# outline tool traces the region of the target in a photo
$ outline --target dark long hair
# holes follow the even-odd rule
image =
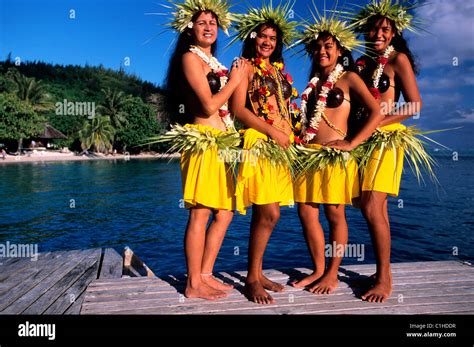
[[[419,72],[418,65],[416,58],[409,48],[406,40],[403,36],[403,34],[398,32],[398,29],[394,21],[386,17],[379,15],[374,15],[368,19],[367,23],[364,28],[365,37],[367,36],[371,29],[376,26],[376,23],[381,19],[387,19],[391,26],[395,34],[391,41],[391,44],[397,52],[405,54],[408,58],[412,68],[415,74],[418,75]]]
[[[341,52],[341,56],[337,58],[337,63],[342,65],[345,71],[356,71],[355,66],[354,60],[350,51],[341,46],[338,40],[332,36],[329,32],[321,32],[317,37],[325,40],[330,37],[332,37],[337,47]],[[311,69],[309,79],[313,78],[320,69],[318,65],[314,60],[314,52],[316,48],[317,41],[313,40],[306,46],[306,50],[308,54],[311,58]]]
[[[283,41],[282,32],[280,28],[272,21],[268,21],[259,25],[254,31],[258,33],[262,30],[267,29],[265,28],[270,28],[274,29],[277,35],[277,41],[276,46],[274,51],[270,57],[270,63],[277,62],[284,62],[283,57]],[[242,57],[250,60],[251,59],[256,57],[256,49],[255,44],[256,38],[250,38],[249,34],[248,37],[244,40],[243,44],[242,53]]]
[[[188,28],[179,35],[176,45],[170,59],[164,86],[165,92],[165,101],[166,119],[169,125],[170,124],[178,123],[182,125],[193,121],[192,116],[188,113],[181,113],[183,108],[182,105],[184,105],[184,110],[188,109],[187,105],[185,105],[185,98],[183,97],[182,92],[183,82],[187,83],[183,72],[182,59],[183,55],[189,51],[190,46],[194,44],[194,40]],[[193,24],[202,13],[212,13],[218,24],[218,18],[212,11],[200,11],[192,16]],[[211,52],[213,56],[217,48],[217,41],[211,45]]]

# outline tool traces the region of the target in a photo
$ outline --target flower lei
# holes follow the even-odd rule
[[[199,56],[211,69],[215,73],[219,76],[220,80],[220,90],[225,86],[228,80],[227,73],[228,75],[228,69],[218,61],[215,57],[211,56],[210,58],[199,48],[196,46],[190,46],[190,51],[195,54]],[[234,123],[230,115],[230,111],[228,109],[228,101],[220,107],[219,111],[219,115],[225,126],[227,130],[234,129]]]
[[[379,100],[381,98],[381,94],[379,90],[379,82],[384,70],[385,66],[388,62],[390,54],[394,51],[394,47],[390,44],[385,50],[382,56],[377,57],[377,61],[378,65],[373,74],[372,79],[372,87],[369,88],[369,90],[375,98],[375,99]],[[357,66],[360,73],[365,67],[365,61],[362,59],[357,62]]]
[[[263,116],[266,122],[271,125],[273,124],[273,120],[268,118],[268,114],[273,110],[273,106],[269,104],[267,99],[270,95],[269,88],[262,83],[257,92],[259,96],[259,105],[258,114]],[[291,84],[293,84],[293,80],[290,74],[284,72],[285,67],[283,63],[279,62],[271,63],[277,72],[277,75],[275,81],[278,85],[278,102],[277,102],[279,109],[281,115],[286,114],[286,110],[282,110],[282,106],[286,103],[282,96],[281,79],[281,75]],[[256,72],[263,81],[265,77],[273,75],[267,68],[264,60],[259,57],[252,59],[253,64],[256,68]],[[291,104],[288,113],[290,113],[296,118],[295,114],[298,110],[296,105]],[[298,94],[297,90],[293,86],[290,99],[298,98]],[[290,124],[293,128],[292,122],[290,120]]]
[[[337,64],[333,71],[330,74],[326,82],[324,82],[321,88],[313,115],[309,121],[309,125],[306,129],[307,119],[307,103],[309,95],[315,89],[320,78],[319,74],[312,78],[308,84],[307,88],[303,91],[300,108],[301,122],[303,126],[303,142],[308,143],[315,137],[322,119],[326,117],[324,113],[327,105],[327,98],[328,94],[344,71],[343,65]]]

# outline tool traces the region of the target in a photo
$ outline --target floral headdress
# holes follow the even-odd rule
[[[174,18],[168,26],[180,33],[184,32],[188,28],[192,28],[193,23],[192,18],[198,11],[209,11],[213,13],[217,16],[219,25],[227,35],[234,15],[229,12],[229,6],[226,0],[185,0],[184,2],[180,3],[171,2],[171,6],[164,6],[173,10],[172,14]]]
[[[356,50],[357,51],[362,52],[362,48],[364,47],[364,43],[356,38],[356,35],[353,31],[354,25],[349,24],[345,21],[341,21],[336,15],[337,11],[333,10],[331,15],[329,18],[325,12],[322,16],[314,5],[315,12],[310,10],[312,17],[312,23],[308,21],[303,23],[304,31],[301,33],[300,38],[294,45],[304,44],[307,49],[313,41],[317,39],[320,33],[327,32],[337,40],[342,47],[350,51]]]
[[[291,45],[293,41],[297,36],[296,25],[297,27],[297,22],[288,20],[292,17],[293,12],[292,8],[294,3],[287,2],[285,5],[281,3],[274,8],[271,0],[268,4],[263,4],[260,9],[254,8],[249,8],[246,14],[235,14],[235,23],[234,25],[237,33],[231,42],[231,44],[240,39],[242,41],[249,37],[256,38],[256,33],[255,31],[259,25],[266,23],[273,23],[281,30],[283,43],[287,46]]]
[[[399,34],[405,29],[416,33],[421,27],[422,21],[416,20],[413,15],[408,12],[417,8],[421,5],[417,1],[413,2],[394,0],[370,0],[372,1],[365,6],[358,6],[360,9],[359,13],[353,18],[353,23],[356,27],[356,31],[360,33],[364,33],[364,28],[370,18],[374,16],[380,16],[385,17],[391,20],[395,23],[396,29]]]

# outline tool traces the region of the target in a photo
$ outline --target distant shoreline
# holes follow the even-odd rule
[[[37,163],[40,162],[60,162],[83,161],[112,160],[148,159],[164,159],[179,158],[181,154],[177,153],[170,154],[162,153],[145,153],[134,155],[128,155],[120,154],[110,155],[96,154],[96,153],[85,155],[77,155],[73,153],[61,153],[40,152],[27,155],[17,156],[7,155],[5,160],[0,157],[0,165],[5,164]]]

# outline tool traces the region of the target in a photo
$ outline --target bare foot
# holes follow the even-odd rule
[[[326,273],[318,280],[312,285],[308,288],[308,292],[309,291],[316,294],[330,294],[334,292],[334,291],[338,286],[338,282],[337,274],[334,274],[336,275]]]
[[[310,275],[309,275],[298,281],[294,280],[295,281],[290,282],[290,285],[296,288],[302,288],[307,286],[319,279],[323,274],[318,272],[314,272]]]
[[[391,295],[392,291],[392,282],[391,277],[387,279],[377,279],[375,285],[364,294],[361,298],[366,301],[371,302],[383,303]]]
[[[228,296],[225,292],[215,289],[211,287],[207,284],[201,281],[201,284],[197,286],[193,287],[188,283],[184,293],[187,298],[200,298],[208,300],[214,300]]]
[[[262,274],[261,277],[261,282],[265,290],[266,289],[275,292],[280,292],[284,291],[284,285],[274,282],[269,279]]]
[[[248,282],[245,283],[244,292],[245,295],[249,300],[259,304],[271,304],[275,303],[275,300],[265,291],[263,286],[261,282],[257,281],[256,282],[246,283]]]
[[[234,287],[231,285],[222,282],[218,280],[211,274],[202,274],[201,277],[202,281],[211,287],[218,290],[223,291],[228,291],[233,289]]]

